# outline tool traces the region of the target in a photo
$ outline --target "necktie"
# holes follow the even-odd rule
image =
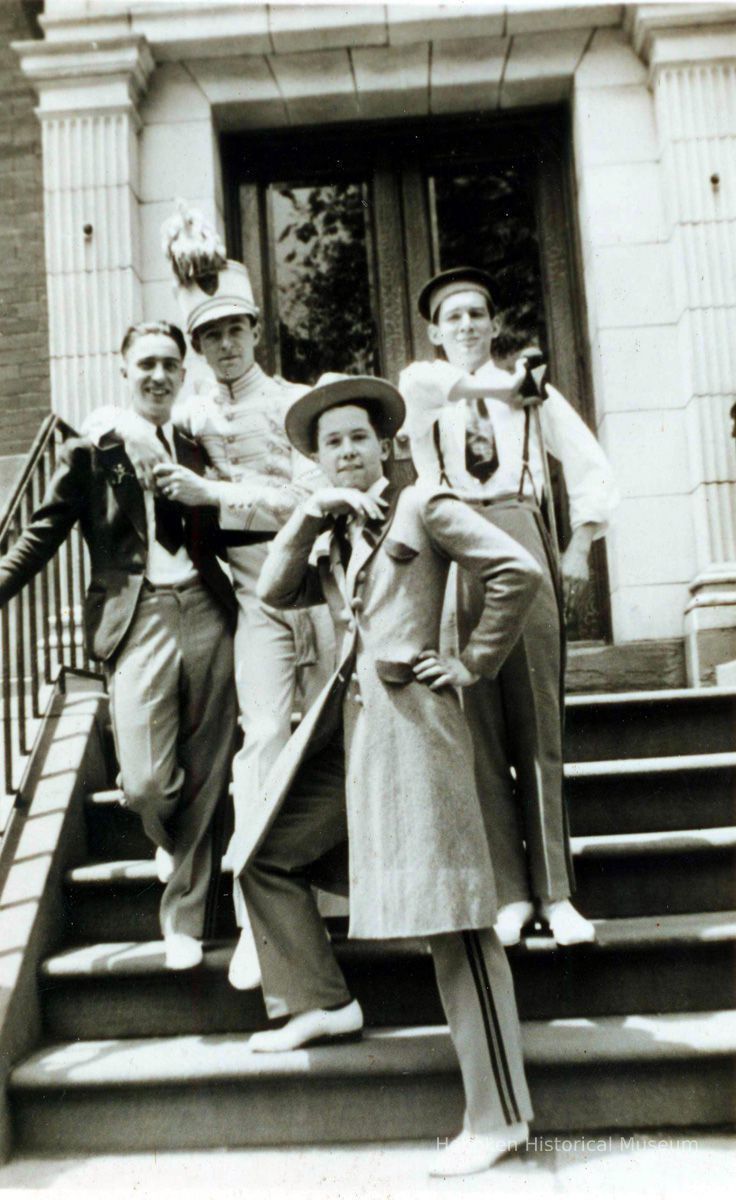
[[[347,517],[343,515],[337,519],[335,526],[335,537],[338,545],[341,562],[344,570],[348,570],[347,569],[352,551],[352,544],[348,530],[347,523]]]
[[[154,498],[155,532],[156,541],[171,554],[175,554],[184,545],[184,535],[181,505],[157,494]],[[168,455],[173,458],[171,448],[160,426],[156,428],[156,436],[166,450]]]
[[[466,468],[469,473],[483,483],[487,482],[498,468],[499,462],[493,425],[484,399],[469,402],[467,409],[466,428]]]

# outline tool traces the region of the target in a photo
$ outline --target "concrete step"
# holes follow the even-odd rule
[[[732,751],[736,745],[736,691],[729,688],[684,688],[680,689],[568,696],[566,701],[565,760],[571,762],[635,757],[639,758],[688,753],[716,753]]]
[[[530,1019],[686,1011],[736,1007],[733,983],[736,960],[736,912],[597,922],[597,945],[559,949],[549,938],[533,937],[509,952],[521,1016]],[[57,1039],[247,1032],[268,1024],[259,990],[237,993],[227,982],[226,973],[234,943],[209,944],[202,967],[186,972],[171,972],[164,967],[162,942],[98,944],[60,951],[42,965],[39,984],[46,1036]],[[429,952],[424,941],[394,942],[351,941],[337,934],[332,939],[351,991],[360,999],[368,1022],[372,1027],[444,1023]]]
[[[718,755],[694,755],[567,764],[565,792],[571,830],[574,835],[608,834],[687,830],[736,825],[736,753]]]
[[[597,835],[571,838],[577,884],[576,898],[584,912],[591,917],[621,917],[654,916],[664,913],[717,912],[736,908],[736,825],[711,829],[682,830],[662,832]]]
[[[736,825],[736,751],[727,753],[665,756],[567,763],[566,768],[566,797],[572,834],[582,836],[607,834],[696,829],[706,827]],[[86,805],[89,855],[95,861],[150,858],[152,849],[137,817],[119,804],[120,794],[116,789],[89,795]]]
[[[669,756],[641,759],[623,759],[570,763],[565,766],[565,792],[571,830],[574,835],[608,834],[687,830],[736,825],[736,752],[709,754]]]
[[[721,911],[736,908],[736,825],[709,829],[666,831],[661,833],[601,834],[571,838],[577,881],[576,903],[587,915],[595,917],[620,917],[696,911]],[[95,941],[154,940],[158,933],[158,908],[162,887],[157,879],[153,859],[96,862],[74,869],[66,875],[65,891],[71,939],[78,944]],[[234,933],[231,875],[223,874],[220,884],[217,937]]]
[[[69,871],[66,876],[64,890],[67,918],[68,940],[76,945],[95,941],[115,941],[123,938],[130,941],[153,940],[160,936],[159,907],[163,886],[158,880],[153,859],[95,862]],[[218,937],[234,936],[236,930],[232,897],[232,876],[223,872],[219,882],[217,920],[214,934]]]
[[[247,1034],[89,1041],[53,1044],[35,1053],[12,1072],[9,1084],[14,1112],[17,1145],[22,1151],[75,1153],[258,1145],[357,1142],[452,1136],[461,1123],[462,1094],[454,1050],[443,1027],[370,1031],[361,1043],[316,1048],[271,1056],[250,1054]],[[525,1056],[536,1114],[535,1131],[729,1124],[734,1119],[733,1074],[736,1057],[736,1012],[713,1013],[526,1022],[523,1031]]]
[[[85,810],[87,831],[88,856],[94,860],[134,859],[151,857],[153,847],[145,834],[139,817],[120,804],[122,793],[118,788],[91,793],[86,796]]]

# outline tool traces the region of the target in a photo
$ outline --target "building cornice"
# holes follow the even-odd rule
[[[736,57],[736,4],[712,2],[711,3],[649,4],[632,5],[626,9],[624,23],[636,52],[652,72],[665,65],[679,65]]]
[[[622,25],[624,6],[610,3],[580,4],[519,3],[512,5],[479,0],[428,3],[278,4],[247,3],[243,0],[130,0],[95,0],[94,5],[70,0],[47,0],[45,14],[41,19],[47,42],[93,40],[97,42],[129,33],[145,37],[157,62],[196,58],[205,59],[243,55],[274,55],[380,46],[388,47],[480,37],[509,37],[567,32],[571,30]]]
[[[146,39],[138,35],[110,37],[100,40],[26,41],[13,43],[12,47],[19,57],[23,73],[35,88],[39,97],[38,114],[42,117],[80,109],[137,111],[155,64]]]

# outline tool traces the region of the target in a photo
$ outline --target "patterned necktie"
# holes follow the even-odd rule
[[[177,553],[182,547],[184,543],[184,534],[181,505],[163,496],[156,494],[154,498],[155,532],[156,541],[172,555]],[[156,436],[163,446],[169,456],[173,459],[171,448],[165,436],[161,427],[156,427]]]
[[[482,483],[487,482],[499,467],[499,461],[493,424],[485,402],[482,398],[468,403],[466,422],[466,470]]]

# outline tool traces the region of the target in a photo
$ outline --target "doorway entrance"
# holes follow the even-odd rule
[[[434,357],[415,303],[421,285],[433,272],[463,263],[478,266],[492,273],[502,327],[493,351],[500,364],[511,363],[523,347],[539,346],[550,364],[550,377],[581,415],[592,424],[592,395],[586,363],[570,180],[568,113],[562,109],[499,118],[482,114],[442,120],[387,122],[371,126],[322,127],[227,135],[223,140],[229,252],[247,263],[265,326],[258,360],[267,372],[300,382],[314,382],[324,370],[380,374],[396,382],[401,369],[413,359]],[[594,576],[586,608],[567,631],[572,640],[605,640],[609,634],[608,589],[604,553],[599,543],[594,550]],[[566,498],[557,465],[551,460],[562,548],[570,537]]]

